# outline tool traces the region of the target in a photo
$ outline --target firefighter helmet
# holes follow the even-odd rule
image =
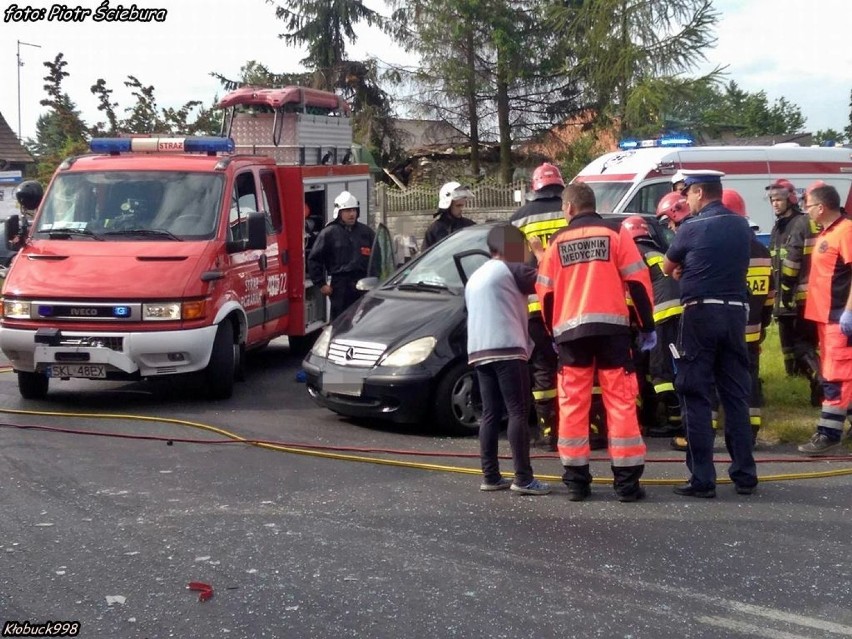
[[[538,191],[545,187],[554,185],[564,187],[565,184],[559,168],[552,164],[545,162],[535,169],[532,176],[531,183],[531,187],[533,191]]]
[[[356,197],[347,191],[342,191],[334,201],[334,217],[337,218],[341,210],[354,209],[356,210],[356,217],[360,212],[360,206]]]
[[[454,201],[471,199],[474,197],[469,187],[463,185],[454,181],[445,183],[441,188],[439,192],[439,200],[438,209],[449,209]]]
[[[789,204],[794,205],[798,204],[798,198],[795,187],[789,180],[782,178],[776,180],[771,184],[765,188],[769,193],[770,198],[775,191],[782,195],[786,195]]]
[[[40,183],[34,180],[27,180],[18,185],[15,191],[15,196],[22,209],[31,211],[37,209],[43,197],[43,189]]]
[[[622,227],[625,228],[634,240],[643,237],[650,237],[650,230],[646,221],[641,216],[633,215],[624,219],[622,223]]]
[[[739,193],[731,189],[723,189],[721,199],[722,203],[726,208],[740,216],[747,217],[746,206],[744,200]]]
[[[676,224],[680,224],[684,219],[690,215],[690,210],[686,200],[679,192],[670,192],[663,196],[658,205],[656,211],[656,216],[658,219],[665,216]]]

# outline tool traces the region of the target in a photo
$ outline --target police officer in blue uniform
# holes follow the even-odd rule
[[[665,257],[663,271],[680,279],[683,314],[675,386],[680,396],[688,445],[686,461],[691,476],[688,482],[673,489],[677,495],[705,498],[715,497],[716,474],[713,459],[714,434],[711,413],[714,402],[714,383],[724,410],[725,443],[732,460],[728,472],[738,494],[752,494],[758,483],[749,416],[751,382],[745,336],[748,302],[746,276],[749,264],[752,233],[745,218],[735,214],[721,203],[723,173],[709,170],[685,170],[683,193],[694,215],[682,224]]]

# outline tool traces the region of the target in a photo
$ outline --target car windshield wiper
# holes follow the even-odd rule
[[[183,241],[183,239],[166,230],[160,229],[126,229],[124,230],[116,230],[104,232],[104,235],[112,236],[116,236],[120,235],[125,236],[151,236],[160,237],[175,241]]]
[[[419,281],[417,282],[407,282],[399,284],[396,288],[400,290],[414,290],[423,291],[442,292],[446,291],[453,292],[449,287],[443,284],[434,283],[432,282]]]
[[[102,236],[89,229],[83,228],[57,228],[53,229],[43,229],[36,232],[41,233],[47,233],[50,239],[69,239],[73,236],[85,236],[100,241],[105,240]]]

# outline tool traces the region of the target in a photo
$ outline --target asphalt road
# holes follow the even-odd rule
[[[439,438],[427,430],[348,422],[314,405],[294,376],[299,366],[283,340],[251,358],[249,377],[229,402],[209,403],[184,385],[117,384],[74,381],[56,384],[44,402],[20,400],[13,374],[0,374],[0,409],[77,413],[60,416],[3,413],[1,423],[169,439],[173,442],[0,427],[0,629],[9,622],[79,621],[81,637],[113,638],[222,637],[457,637],[806,638],[852,636],[852,477],[763,482],[755,496],[736,496],[731,485],[720,485],[715,501],[674,496],[669,486],[649,484],[647,501],[621,505],[604,480],[587,503],[570,503],[561,484],[546,498],[480,492],[478,475],[326,458],[221,441],[221,434],[180,423],[86,417],[86,413],[147,415],[214,426],[246,438],[297,444],[476,453],[476,440]],[[796,463],[792,448],[761,448],[759,457],[783,460],[760,465],[764,475],[850,468],[852,464]],[[683,479],[685,469],[663,440],[650,440],[650,459],[645,475],[651,479]],[[348,452],[355,455],[476,469],[477,459]],[[186,585],[193,580],[212,585],[214,597],[204,603]],[[556,475],[562,470],[554,457],[534,461],[539,475]],[[608,479],[608,463],[594,463],[597,478]],[[182,437],[209,443],[184,443]]]

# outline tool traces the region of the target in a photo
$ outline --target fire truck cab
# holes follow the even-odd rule
[[[141,137],[92,139],[91,154],[66,160],[57,170],[31,223],[14,216],[7,225],[7,235],[20,249],[6,276],[0,323],[0,348],[17,373],[20,392],[27,399],[44,397],[51,378],[138,379],[190,374],[200,375],[211,398],[230,397],[235,379],[241,378],[245,353],[283,335],[300,351],[327,321],[327,303],[316,284],[306,279],[305,258],[315,235],[332,216],[334,198],[345,189],[353,193],[368,211],[371,179],[367,165],[351,163],[352,143],[348,106],[335,94],[289,87],[277,90],[241,90],[227,95],[218,105],[226,110],[222,137]]]

